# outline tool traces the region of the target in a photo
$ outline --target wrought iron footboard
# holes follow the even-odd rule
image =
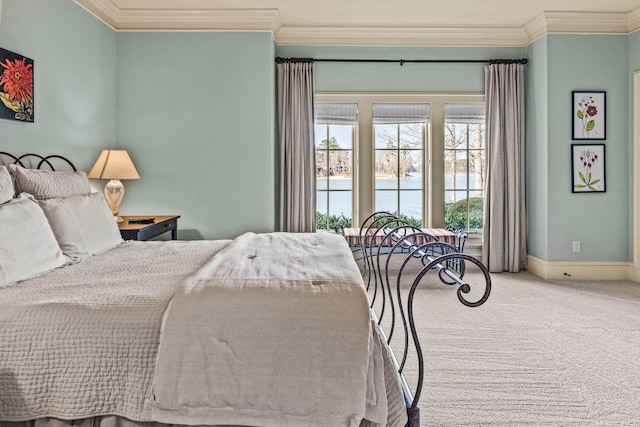
[[[408,427],[420,427],[420,412],[418,404],[422,391],[425,371],[424,358],[414,315],[414,296],[417,289],[424,281],[428,273],[436,271],[440,281],[447,286],[458,286],[456,294],[459,301],[467,307],[476,307],[481,305],[488,299],[491,289],[491,278],[485,266],[475,258],[461,252],[461,245],[452,245],[439,241],[437,237],[426,233],[389,212],[376,212],[365,219],[360,229],[359,241],[363,259],[362,273],[370,299],[370,308],[378,327],[388,346],[392,347],[392,340],[397,325],[401,324],[401,343],[402,355],[399,359],[390,351],[401,382],[407,406],[408,420]],[[404,376],[404,370],[412,343],[416,351],[418,375],[415,390],[410,388]],[[468,280],[463,279],[470,266],[481,274],[474,274],[474,280],[480,281],[479,297],[470,300],[465,297],[471,292],[472,287]],[[404,299],[401,291],[401,283],[412,283]],[[388,335],[383,329],[382,320],[388,328]],[[415,273],[415,265],[420,269]]]

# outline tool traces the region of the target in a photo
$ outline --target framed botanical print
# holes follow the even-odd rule
[[[16,53],[0,48],[0,118],[4,118],[28,122],[34,122],[34,77],[33,60]]]
[[[602,140],[606,139],[606,92],[602,91],[572,91],[572,140]]]
[[[571,144],[572,178],[572,193],[582,193],[605,192],[606,188],[605,163],[605,144]]]

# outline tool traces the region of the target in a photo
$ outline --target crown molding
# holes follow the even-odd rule
[[[275,34],[281,26],[278,10],[272,9],[120,9],[109,0],[73,0],[88,11],[114,29],[120,31],[268,31]]]
[[[522,46],[526,41],[526,36],[523,30],[519,28],[450,27],[300,27],[286,26],[279,29],[276,34],[277,44],[315,44],[384,45],[457,46]]]
[[[561,11],[542,13],[521,27],[391,27],[387,26],[373,27],[339,27],[283,26],[277,9],[192,9],[168,8],[162,9],[140,8],[120,9],[112,0],[73,0],[115,30],[121,31],[267,31],[272,33],[277,44],[348,45],[445,46],[525,46],[546,34],[626,34],[640,29],[640,7],[628,13],[606,13]]]
[[[639,7],[629,12],[628,17],[628,32],[630,33],[640,29],[640,7]]]
[[[229,9],[207,10],[144,10],[128,10],[119,17],[117,29],[123,31],[165,30],[170,31],[182,30],[187,31],[191,30],[202,31],[265,31],[276,33],[281,26],[278,11],[274,9],[245,9],[239,10]]]
[[[527,44],[535,40],[545,34],[553,33],[560,34],[625,34],[629,32],[629,13],[607,13],[577,12],[543,12],[524,26],[524,30],[527,35]]]

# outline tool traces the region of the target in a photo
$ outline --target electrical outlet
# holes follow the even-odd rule
[[[573,252],[575,252],[579,253],[581,250],[581,246],[580,241],[573,241]]]

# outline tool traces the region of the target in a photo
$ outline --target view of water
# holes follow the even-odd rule
[[[411,173],[413,175],[400,180],[400,211],[404,214],[417,218],[422,218],[422,194],[420,190],[422,183],[422,173]],[[384,191],[384,189],[396,189],[397,179],[376,179],[375,207],[376,211],[382,210],[395,212],[398,205],[398,194],[394,191]],[[352,208],[352,191],[329,192],[329,199],[330,215],[340,215],[351,216]],[[349,190],[352,186],[352,178],[332,177],[328,184],[330,190]],[[317,210],[322,213],[327,211],[327,192],[319,192],[317,200]],[[456,188],[467,188],[467,174],[456,174]],[[466,194],[462,192],[447,191],[446,200],[452,199],[459,200],[466,198]],[[453,181],[452,174],[445,174],[445,188],[451,188]],[[327,179],[317,181],[317,190],[327,190]],[[475,173],[471,178],[471,185],[475,182]]]

